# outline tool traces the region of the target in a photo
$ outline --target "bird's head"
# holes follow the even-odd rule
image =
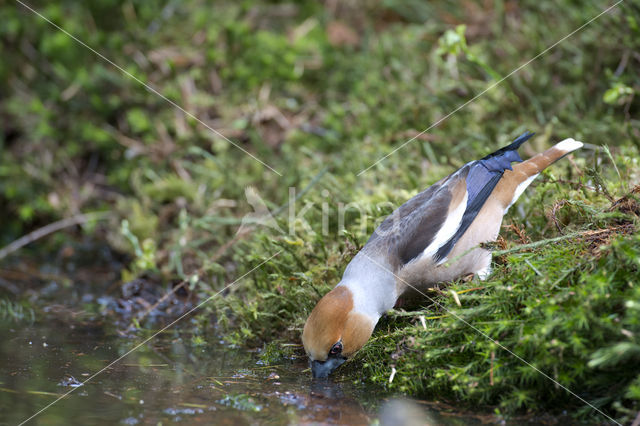
[[[345,286],[337,286],[323,297],[314,308],[305,324],[302,339],[305,350],[310,360],[313,377],[320,378],[325,378],[364,345],[371,335],[375,326],[376,321],[369,316],[354,310],[353,294],[350,289]]]

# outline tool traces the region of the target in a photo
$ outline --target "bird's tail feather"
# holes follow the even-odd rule
[[[523,180],[536,175],[549,166],[573,151],[582,147],[583,143],[572,138],[568,138],[556,144],[552,147],[541,153],[525,161],[514,166],[514,171],[522,172],[524,176],[522,176]]]
[[[495,191],[496,195],[502,202],[506,209],[515,202],[523,192],[541,171],[573,151],[582,147],[583,143],[570,138],[560,142],[543,152],[525,161],[518,163],[513,166],[513,170],[507,170],[498,184]]]
[[[517,138],[510,144],[486,156],[477,162],[483,165],[488,170],[492,172],[497,172],[501,173],[505,170],[512,170],[511,163],[516,162],[521,162],[522,160],[517,151],[520,146],[534,135],[534,133],[527,131]]]

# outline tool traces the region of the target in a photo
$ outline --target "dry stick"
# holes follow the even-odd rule
[[[569,201],[567,200],[561,200],[553,204],[552,210],[550,214],[551,218],[555,225],[558,231],[561,235],[564,234],[557,218],[557,211],[561,208],[569,203]]]
[[[92,220],[103,220],[108,218],[112,214],[109,212],[96,212],[92,213],[84,213],[49,224],[30,233],[16,240],[0,250],[0,259],[2,259],[11,253],[16,251],[32,242],[37,240],[50,234],[69,227],[86,223]]]
[[[448,261],[444,264],[454,264],[468,254],[476,249],[481,248],[491,251],[492,256],[499,256],[527,249],[539,247],[551,243],[592,233],[598,234],[601,231],[583,231],[569,234],[558,237],[537,241],[532,243],[519,245],[509,249],[494,251],[490,249],[491,243],[481,243],[472,247]],[[609,230],[600,230],[604,232]]]
[[[529,244],[525,244],[514,247],[509,249],[494,251],[491,253],[495,256],[499,256],[516,252],[523,250],[535,248],[556,242],[583,236],[591,236],[612,231],[621,228],[619,227],[615,228],[595,230],[581,231],[568,234],[558,237],[537,241]]]

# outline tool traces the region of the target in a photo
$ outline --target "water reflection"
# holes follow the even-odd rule
[[[0,424],[18,424],[70,390],[71,394],[34,418],[29,424],[63,425],[72,424],[171,424],[175,423],[202,424],[336,424],[363,425],[377,422],[377,411],[385,396],[379,388],[330,379],[311,379],[305,359],[286,359],[278,365],[264,366],[255,351],[232,349],[219,343],[195,344],[189,331],[174,329],[160,335],[97,376],[87,384],[81,385],[87,378],[130,350],[144,337],[124,338],[99,322],[51,315],[48,320],[29,326],[0,324]],[[437,424],[465,424],[447,418],[438,416]],[[420,405],[417,412],[427,410]]]
[[[0,409],[3,423],[14,424],[21,422],[69,390],[74,389],[71,394],[39,415],[32,423],[55,424],[171,423],[175,422],[235,424],[276,423],[303,423],[322,422],[352,424],[369,424],[372,416],[344,384],[312,383],[310,377],[302,371],[307,367],[303,360],[286,360],[282,365],[265,367],[257,364],[258,355],[253,352],[230,349],[218,344],[192,346],[190,333],[175,330],[165,333],[139,349],[83,386],[77,385],[134,346],[137,340],[123,338],[108,332],[99,324],[69,324],[53,320],[25,327],[0,325]]]
[[[67,392],[72,393],[33,419],[29,424],[61,425],[142,424],[350,424],[410,424],[412,418],[422,424],[462,425],[496,422],[493,416],[461,415],[458,408],[431,402],[409,403],[396,401],[379,387],[337,377],[312,380],[306,359],[283,359],[276,365],[264,365],[256,351],[229,348],[210,335],[205,345],[186,329],[170,328],[109,368],[84,385],[80,384],[144,340],[146,334],[130,330],[131,317],[165,294],[163,288],[136,281],[125,285],[121,296],[105,290],[119,284],[119,266],[111,256],[92,252],[90,258],[101,259],[99,266],[81,267],[83,261],[72,267],[74,279],[66,278],[72,271],[52,266],[44,276],[38,269],[22,262],[10,273],[27,299],[41,307],[37,324],[0,322],[0,424],[19,424]],[[173,309],[158,310],[157,318],[145,323],[161,327],[163,321],[174,317],[195,302],[186,297],[171,301]],[[186,320],[177,326],[195,327]],[[91,253],[84,248],[77,253]]]

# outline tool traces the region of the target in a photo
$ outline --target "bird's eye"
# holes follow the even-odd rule
[[[337,342],[337,343],[333,345],[330,351],[330,354],[334,355],[339,354],[342,352],[343,347],[341,342]]]

